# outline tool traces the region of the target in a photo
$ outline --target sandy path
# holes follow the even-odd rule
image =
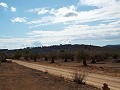
[[[107,83],[109,86],[111,90],[120,90],[120,78],[112,77],[98,74],[90,73],[88,73],[86,77],[85,82],[88,84],[93,85],[99,88],[101,88],[103,85],[103,83]],[[49,66],[35,64],[21,61],[13,60],[11,61],[14,62],[20,65],[26,66],[26,67],[38,70],[45,72],[48,71],[46,72],[50,73],[54,75],[57,75],[62,76],[66,78],[71,79],[73,78],[73,75],[74,71],[66,70],[61,68]]]

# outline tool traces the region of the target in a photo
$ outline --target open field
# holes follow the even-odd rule
[[[111,76],[120,77],[120,63],[105,62],[99,62],[95,64],[88,63],[88,66],[87,67],[83,67],[82,64],[83,63],[78,63],[75,61],[61,62],[63,61],[56,60],[55,63],[51,64],[50,61],[39,60],[36,62],[32,61],[28,61],[30,62],[42,65],[46,65],[51,66],[62,68],[75,70],[84,71],[91,73],[95,73],[104,75]]]
[[[53,76],[49,74],[35,70],[24,67],[14,63],[2,63],[0,67],[0,90],[100,90],[92,86],[78,84],[73,82],[71,82],[67,80],[67,81],[62,78],[59,77],[59,78],[55,76]]]
[[[85,82],[88,84],[93,85],[100,88],[102,87],[103,83],[107,83],[111,89],[112,90],[119,90],[120,86],[119,85],[120,81],[120,77],[116,77],[105,75],[93,73],[79,71],[79,73],[82,73],[80,74],[84,73],[86,75],[85,80]],[[75,79],[73,77],[74,73],[76,70],[75,71],[73,70],[62,68],[51,66],[46,65],[48,64],[44,65],[36,64],[31,62],[27,62],[15,60],[11,60],[14,62],[21,65],[34,69],[41,71],[46,72],[46,71],[54,75],[58,76],[62,76],[71,80],[71,79]]]

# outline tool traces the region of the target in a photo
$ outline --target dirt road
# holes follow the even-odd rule
[[[101,75],[98,74],[88,73],[86,77],[85,82],[88,84],[93,85],[99,88],[101,88],[103,85],[103,83],[107,83],[109,86],[111,90],[120,90],[120,78],[113,77]],[[14,60],[11,61],[14,62],[20,65],[26,66],[26,67],[38,70],[45,72],[51,73],[51,74],[55,75],[62,76],[69,79],[73,79],[73,74],[75,71],[66,70],[64,69],[50,66],[40,65],[26,62]]]

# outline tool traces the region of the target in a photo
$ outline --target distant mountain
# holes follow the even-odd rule
[[[115,48],[120,48],[120,44],[116,45],[107,45],[103,47]]]
[[[116,45],[108,45],[104,46],[104,48],[111,49],[117,51],[119,51],[120,53],[120,44]]]

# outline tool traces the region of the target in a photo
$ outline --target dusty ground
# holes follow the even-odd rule
[[[50,63],[50,61],[45,62],[45,61],[38,60],[38,62],[29,61],[31,62],[44,65],[48,65],[56,67],[59,67],[67,69],[80,70],[80,71],[83,70],[87,72],[94,73],[98,73],[99,74],[111,76],[120,77],[120,63],[105,62],[100,62],[96,64],[94,64],[88,63],[88,67],[84,67],[83,68],[82,63],[77,63],[76,61],[72,61],[71,63],[71,61],[67,62],[59,61],[55,61],[55,63],[53,64]]]
[[[66,82],[63,78],[59,78],[43,72],[38,71],[24,67],[14,63],[2,63],[0,67],[0,90],[98,90],[98,89],[92,86],[77,84],[73,82],[67,81]]]

